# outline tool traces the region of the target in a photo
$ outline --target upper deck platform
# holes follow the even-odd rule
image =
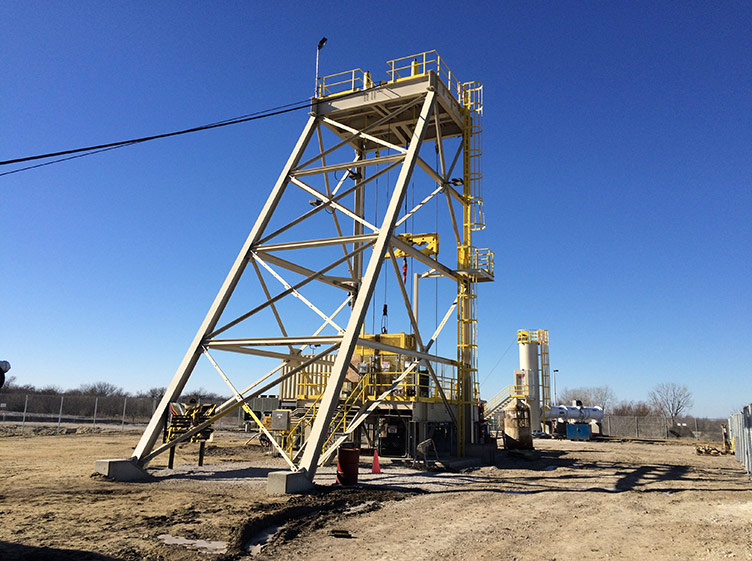
[[[480,88],[478,82],[460,83],[435,51],[389,61],[389,81],[373,83],[370,73],[357,69],[319,79],[320,96],[312,99],[312,112],[330,118],[359,132],[378,121],[383,121],[368,130],[368,134],[382,141],[399,145],[407,145],[420,109],[418,103],[427,91],[435,91],[437,95],[438,134],[443,138],[462,136],[466,129],[465,115],[467,110],[480,110]],[[384,145],[365,138],[365,151],[383,149]],[[425,142],[437,139],[437,126],[430,126],[426,131]],[[384,118],[395,112],[389,119]]]

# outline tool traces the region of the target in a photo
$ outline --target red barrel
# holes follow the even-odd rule
[[[340,447],[338,451],[337,468],[337,483],[344,485],[354,485],[358,483],[359,455],[361,451],[357,448],[344,448]]]

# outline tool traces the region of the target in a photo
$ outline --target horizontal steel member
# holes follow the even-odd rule
[[[358,160],[357,162],[347,162],[338,164],[334,164],[312,168],[294,170],[289,176],[298,177],[351,169],[357,167],[364,167],[403,160],[406,156],[403,154],[396,154],[382,157]]]
[[[269,244],[256,247],[255,250],[259,252],[263,252],[289,250],[336,245],[359,243],[370,241],[376,239],[378,235],[376,232],[372,234],[365,234],[332,238],[328,238],[273,244]]]
[[[301,337],[287,337],[265,338],[224,339],[220,340],[213,340],[206,343],[206,346],[213,348],[219,348],[223,346],[270,346],[293,345],[304,345],[333,344],[338,343],[342,340],[342,336],[305,336]]]
[[[454,366],[459,366],[459,363],[454,360],[410,349],[389,345],[371,340],[360,338],[358,340],[358,344],[363,346],[397,354],[400,354],[433,362]]]

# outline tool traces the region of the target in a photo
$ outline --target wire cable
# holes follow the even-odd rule
[[[7,172],[0,173],[0,177],[11,174],[52,164],[140,143],[223,127],[279,115],[311,107],[310,99],[292,103],[220,121],[186,129],[122,141],[66,150],[56,152],[12,159],[4,161],[0,161],[0,165],[8,165],[61,156],[69,156],[52,161],[21,168]]]
[[[516,336],[515,338],[510,344],[488,373],[483,380],[479,385],[483,385],[487,381],[489,377],[500,363],[501,361],[506,355],[513,345],[513,344],[517,342]]]

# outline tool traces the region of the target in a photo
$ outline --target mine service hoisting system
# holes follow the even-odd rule
[[[388,61],[388,80],[376,83],[368,72],[357,69],[318,79],[309,118],[216,298],[129,460],[99,460],[97,470],[114,479],[134,479],[153,458],[190,439],[216,420],[242,407],[268,436],[291,469],[278,477],[283,492],[309,487],[318,468],[344,443],[404,443],[404,454],[414,453],[416,444],[432,437],[454,455],[472,454],[478,444],[477,329],[477,283],[493,280],[493,252],[474,246],[473,233],[484,228],[481,159],[482,84],[460,81],[435,51]],[[207,360],[227,385],[234,398],[218,405],[208,419],[164,442],[157,443],[171,402],[176,402],[200,359]],[[281,407],[288,410],[275,416],[276,428],[265,426],[248,405],[253,398],[279,387]],[[238,369],[238,374],[261,368],[264,360],[272,362],[254,382],[235,383],[234,360],[219,360],[219,350],[250,358],[252,366]],[[456,334],[441,333],[453,314],[456,318]],[[435,308],[432,314],[418,314],[419,299]],[[376,311],[382,311],[381,329],[376,328]]]

